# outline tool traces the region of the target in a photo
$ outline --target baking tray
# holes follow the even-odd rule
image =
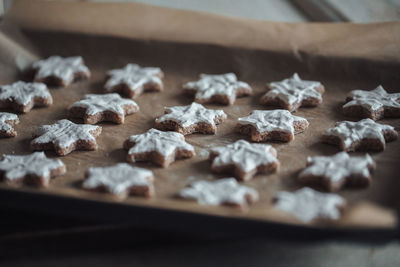
[[[0,204],[15,208],[36,210],[94,219],[100,221],[130,223],[164,229],[198,232],[204,231],[254,233],[288,232],[302,230],[326,235],[339,233],[352,234],[363,232],[396,233],[398,225],[399,198],[397,192],[400,182],[397,177],[400,145],[399,141],[388,144],[384,152],[371,154],[378,164],[371,186],[364,189],[345,189],[339,192],[350,204],[339,221],[316,221],[306,225],[287,214],[273,209],[272,199],[277,191],[284,190],[292,191],[302,187],[296,180],[296,175],[305,165],[306,156],[329,155],[338,152],[337,148],[320,143],[319,138],[323,131],[338,121],[346,119],[340,111],[347,92],[357,88],[372,89],[381,84],[393,93],[399,83],[398,69],[400,64],[396,59],[382,60],[369,55],[364,58],[336,54],[326,55],[319,53],[284,51],[254,47],[241,47],[204,42],[183,42],[172,38],[168,41],[155,38],[145,38],[92,34],[79,31],[37,28],[28,26],[9,27],[13,22],[10,18],[3,29],[10,41],[18,44],[17,48],[12,48],[14,66],[9,65],[9,57],[0,55],[5,70],[0,76],[0,83],[10,83],[21,77],[17,68],[38,56],[45,57],[56,54],[64,56],[81,55],[92,72],[92,78],[72,85],[66,88],[50,89],[55,102],[51,107],[37,109],[20,116],[20,123],[16,128],[19,134],[16,138],[0,140],[0,154],[29,154],[29,145],[33,128],[67,117],[66,107],[88,93],[102,93],[106,71],[133,62],[145,66],[160,66],[165,74],[165,91],[161,93],[146,93],[136,99],[141,109],[139,113],[127,117],[124,125],[101,123],[104,131],[98,139],[99,149],[95,151],[78,151],[61,158],[67,166],[67,174],[53,180],[49,188],[45,189],[0,185]],[[193,179],[216,179],[224,176],[211,174],[209,162],[202,152],[213,146],[227,144],[246,137],[232,132],[236,119],[246,115],[253,109],[269,109],[258,104],[258,100],[265,91],[265,83],[283,79],[293,74],[297,71],[303,79],[320,80],[325,86],[324,104],[315,108],[302,108],[295,114],[307,118],[311,124],[305,133],[297,135],[294,141],[288,144],[271,143],[277,150],[282,169],[276,174],[257,176],[246,184],[257,189],[261,199],[245,212],[229,207],[217,207],[205,206],[175,198],[176,193]],[[251,97],[239,98],[233,106],[205,105],[211,108],[222,108],[228,115],[228,119],[219,126],[217,135],[203,135],[197,134],[186,136],[186,140],[196,147],[197,156],[191,159],[178,161],[165,169],[146,163],[134,164],[153,170],[155,177],[156,198],[148,199],[132,197],[122,201],[106,194],[83,191],[80,186],[85,170],[91,166],[106,166],[125,161],[126,153],[122,148],[123,141],[133,134],[143,133],[154,125],[154,119],[163,114],[163,106],[186,105],[193,101],[182,94],[182,84],[188,81],[197,80],[200,73],[222,73],[233,72],[253,87],[255,94]],[[380,121],[400,128],[400,118]],[[48,157],[56,157],[53,152],[47,152]],[[14,6],[13,15],[18,14]]]

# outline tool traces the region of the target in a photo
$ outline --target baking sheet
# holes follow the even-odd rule
[[[32,129],[66,117],[66,108],[87,93],[102,93],[106,71],[133,62],[145,66],[160,66],[165,74],[163,93],[146,93],[136,99],[141,111],[128,117],[123,125],[100,123],[104,130],[98,140],[99,150],[74,152],[61,158],[67,166],[67,174],[54,180],[48,189],[16,188],[0,185],[3,192],[27,192],[30,198],[37,196],[60,196],[78,200],[89,200],[93,203],[118,203],[125,207],[140,207],[168,210],[221,217],[300,225],[304,225],[289,215],[275,210],[270,203],[276,191],[283,190],[293,191],[303,186],[296,181],[296,174],[304,167],[307,156],[335,154],[338,148],[319,143],[321,133],[336,122],[345,119],[340,108],[347,92],[357,88],[370,90],[381,84],[390,92],[398,91],[400,58],[398,35],[392,34],[399,31],[399,23],[367,25],[340,24],[336,25],[271,23],[229,18],[186,11],[180,11],[137,4],[111,4],[71,3],[40,1],[16,1],[2,25],[3,33],[0,37],[0,84],[10,83],[19,79],[18,69],[37,57],[44,57],[56,54],[66,56],[81,55],[92,72],[92,78],[72,85],[66,88],[50,89],[55,102],[51,107],[37,109],[20,116],[20,123],[17,127],[18,137],[10,139],[0,139],[0,154],[28,154]],[[245,184],[257,189],[261,199],[245,212],[227,207],[200,206],[193,202],[176,199],[175,194],[192,180],[201,179],[211,180],[225,176],[212,174],[204,151],[213,146],[227,144],[246,137],[232,132],[236,119],[255,109],[269,109],[258,104],[258,99],[265,91],[265,83],[289,77],[295,71],[303,78],[321,81],[325,86],[324,104],[316,108],[302,108],[295,114],[307,118],[311,124],[305,133],[297,135],[290,144],[271,143],[277,150],[282,169],[276,174],[257,176]],[[198,79],[199,73],[220,73],[235,72],[241,80],[248,82],[254,88],[255,96],[238,99],[234,106],[205,105],[210,108],[222,108],[228,115],[228,119],[219,126],[217,135],[188,135],[185,139],[196,147],[197,156],[188,160],[179,160],[165,170],[146,163],[134,164],[151,169],[155,175],[156,198],[148,199],[130,197],[123,201],[108,195],[83,191],[79,187],[86,169],[91,166],[106,166],[125,161],[126,152],[122,148],[123,141],[133,134],[143,133],[154,125],[154,119],[163,114],[163,106],[188,105],[193,100],[182,95],[182,83]],[[397,191],[400,181],[397,177],[400,142],[388,143],[385,152],[372,154],[378,165],[370,187],[365,189],[345,189],[339,192],[350,203],[341,220],[336,222],[314,221],[310,226],[353,229],[369,228],[394,229],[397,225],[397,211],[400,203]],[[400,118],[380,121],[400,128]],[[55,157],[54,152],[47,152],[48,156]],[[222,30],[226,33],[215,38]]]

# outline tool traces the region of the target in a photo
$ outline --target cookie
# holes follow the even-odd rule
[[[140,95],[145,91],[163,91],[163,84],[162,79],[164,75],[160,68],[152,67],[141,67],[136,64],[127,64],[124,68],[120,69],[116,69],[110,70],[107,74],[108,78],[105,85],[105,90],[108,92],[116,92],[122,95],[130,98],[134,98]]]
[[[2,181],[8,184],[24,184],[47,187],[49,184],[51,178],[62,175],[66,172],[66,168],[63,162],[58,159],[55,160],[47,158],[43,152],[35,152],[31,154],[22,156],[8,155],[4,155],[0,161],[0,177]]]
[[[375,89],[370,91],[360,90],[354,90],[349,93],[346,100],[347,103],[343,106],[343,112],[346,116],[368,118],[375,120],[381,119],[385,117],[400,117],[400,93],[389,94],[382,86],[379,86]]]
[[[188,186],[180,191],[179,197],[186,199],[190,199],[195,200],[200,204],[205,205],[227,205],[242,208],[246,207],[248,204],[252,204],[258,200],[258,194],[256,190],[247,186],[241,185],[233,178],[225,178],[214,181],[210,181],[202,180],[193,182]]]
[[[19,81],[10,85],[6,85],[0,86],[0,108],[8,108],[13,110],[19,112],[25,113],[29,111],[34,107],[39,107],[52,105],[53,101],[52,97],[45,84],[41,83],[27,83]]]
[[[294,140],[294,135],[303,132],[309,125],[308,121],[302,117],[292,115],[288,110],[253,110],[249,116],[239,118],[235,130],[240,133],[245,135],[249,135],[251,140],[257,142],[270,141],[268,140],[288,142]]]
[[[286,213],[288,213],[294,216],[299,220],[306,223],[313,221],[315,219],[319,219],[336,220],[340,218],[341,212],[346,205],[345,199],[336,194],[319,192],[307,187],[305,187],[295,192],[288,192],[282,191],[277,193],[274,199],[275,204],[275,208]]]
[[[371,151],[382,151],[385,149],[386,143],[397,139],[398,135],[393,126],[377,123],[370,119],[364,119],[357,122],[346,121],[338,122],[336,123],[335,127],[327,129],[321,140],[326,143],[339,146],[341,150],[346,151],[366,150]]]
[[[200,80],[186,83],[183,87],[184,89],[184,93],[190,95],[194,95],[194,101],[200,103],[218,103],[226,105],[232,105],[235,101],[237,97],[247,96],[252,94],[252,89],[246,82],[238,81],[236,75],[233,73],[228,73],[226,74],[217,75],[201,74],[200,76]]]
[[[215,134],[217,129],[216,125],[222,123],[227,117],[223,110],[217,110],[207,109],[202,105],[194,102],[190,105],[184,106],[166,107],[164,110],[165,114],[155,120],[155,128],[165,131],[175,131],[180,133],[184,135],[195,133],[211,134]]]
[[[69,117],[76,118],[82,118],[85,124],[95,124],[99,122],[106,121],[110,121],[115,123],[120,124],[124,123],[125,116],[137,112],[139,109],[139,107],[133,100],[121,98],[119,94],[113,93],[108,94],[89,94],[85,95],[83,99],[74,103],[68,107]]]
[[[108,192],[119,197],[124,198],[130,195],[149,197],[154,194],[154,188],[153,183],[154,177],[152,171],[143,168],[133,167],[126,163],[120,163],[115,165],[106,167],[93,167],[88,169],[85,174],[86,178],[82,184],[83,189],[95,191]]]
[[[271,173],[277,171],[280,163],[277,159],[277,152],[271,145],[263,144],[253,144],[244,140],[240,140],[226,146],[211,148],[209,158],[212,161],[211,170],[216,173],[229,173],[239,180],[244,181],[249,180],[257,173]]]
[[[41,82],[46,84],[50,86],[61,86],[65,87],[76,81],[90,78],[91,74],[88,68],[84,63],[83,58],[79,56],[69,57],[51,56],[49,58],[37,61],[32,64],[26,71],[34,77],[33,80],[36,82]]]
[[[68,120],[62,119],[51,125],[44,125],[38,128],[33,134],[34,139],[31,142],[31,150],[54,150],[57,155],[64,156],[75,150],[97,150],[97,143],[95,138],[101,134],[102,129],[100,126],[86,125],[82,125],[76,124]]]
[[[14,137],[18,134],[17,133],[13,127],[14,126],[19,123],[19,119],[17,115],[10,113],[4,112],[0,112],[0,137]]]
[[[127,160],[130,162],[147,161],[151,161],[165,168],[177,159],[190,158],[194,156],[195,152],[193,146],[185,142],[184,135],[176,132],[165,132],[155,129],[151,129],[144,134],[134,135],[130,136],[124,143],[124,148],[128,150]]]
[[[325,91],[324,87],[321,83],[317,81],[313,81],[301,80],[301,79],[296,72],[292,77],[278,82],[273,82],[266,85],[269,90],[261,99],[261,104],[266,105],[277,106],[289,110],[290,112],[294,112],[300,107],[314,107],[322,103],[322,95]]]
[[[307,167],[299,174],[298,178],[301,182],[306,183],[318,184],[324,187],[328,191],[336,191],[345,186],[364,187],[368,186],[371,181],[371,173],[375,168],[376,164],[368,154],[364,156],[350,157],[348,153],[344,152],[340,152],[332,156],[325,156],[307,157]]]

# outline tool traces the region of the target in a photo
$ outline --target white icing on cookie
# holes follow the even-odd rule
[[[167,157],[172,154],[177,150],[181,150],[194,151],[193,146],[185,142],[184,135],[176,132],[168,132],[160,131],[156,129],[151,129],[144,134],[134,135],[130,136],[128,140],[135,143],[135,145],[129,149],[128,154],[132,154],[156,151],[162,155],[162,156]]]
[[[184,127],[188,127],[195,124],[202,122],[209,124],[216,128],[215,120],[219,119],[226,119],[227,117],[223,110],[218,110],[206,109],[203,105],[193,102],[192,104],[187,106],[183,106],[167,107],[164,109],[166,114],[156,119],[156,123],[160,123],[166,121],[173,121],[178,123]]]
[[[281,110],[254,110],[249,116],[243,117],[238,119],[238,124],[245,125],[252,125],[261,133],[275,131],[290,133],[294,136],[294,129],[293,124],[296,122],[306,122],[308,128],[308,122],[305,118],[297,116],[292,115],[288,110]]]
[[[27,83],[19,81],[10,85],[6,85],[0,86],[0,101],[11,101],[21,105],[25,106],[29,104],[37,98],[42,99],[46,99],[51,105],[52,101],[52,97],[45,84],[41,83]],[[0,107],[2,107],[1,103]]]
[[[105,167],[101,167],[89,168],[87,172],[87,179],[84,180],[82,187],[86,189],[96,189],[101,187],[105,187],[110,193],[117,195],[124,194],[128,194],[130,189],[137,187],[147,187],[151,191],[153,191],[153,180],[154,180],[152,171],[143,168],[133,167],[126,163],[120,163],[113,166]]]
[[[41,178],[44,185],[48,185],[51,177],[51,171],[61,168],[63,168],[62,173],[65,173],[65,166],[61,160],[57,159],[55,160],[47,158],[43,152],[36,152],[31,154],[22,156],[4,155],[0,163],[0,172],[4,173],[3,178],[8,182],[15,182],[28,176],[36,176]]]
[[[320,86],[321,86],[321,82],[313,81],[302,80],[297,73],[294,73],[292,77],[278,82],[273,82],[269,84],[270,90],[262,98],[275,98],[280,100],[287,104],[292,105],[296,103],[301,103],[303,100],[311,98],[316,99],[322,101],[322,95],[315,89]]]
[[[210,151],[219,155],[214,158],[212,163],[212,167],[223,166],[232,164],[240,168],[245,172],[249,172],[255,169],[260,165],[264,165],[272,163],[278,163],[276,156],[276,151],[271,145],[263,144],[256,144],[250,143],[244,140],[240,140],[236,142],[225,146],[212,148]]]
[[[0,112],[0,132],[4,132],[7,134],[12,134],[10,133],[14,130],[13,129],[12,125],[19,123],[19,119],[17,115],[12,113],[2,112]]]
[[[275,206],[276,209],[292,214],[298,219],[304,222],[309,222],[316,218],[330,219],[335,220],[340,218],[340,208],[344,206],[346,202],[343,198],[338,195],[329,193],[321,193],[310,188],[306,187],[293,193],[284,191],[278,192],[275,198],[276,201]]]
[[[40,144],[53,143],[57,147],[62,149],[67,148],[78,141],[92,141],[96,142],[95,138],[91,132],[101,130],[101,126],[86,125],[76,124],[68,120],[64,119],[58,121],[51,125],[44,125],[40,127],[34,132],[34,136],[39,136],[31,141],[32,144]]]
[[[133,100],[122,98],[119,94],[113,93],[107,94],[86,94],[82,100],[76,102],[69,106],[69,110],[74,107],[78,107],[85,108],[88,115],[93,115],[107,111],[111,111],[120,115],[125,115],[123,106],[133,106],[139,109],[138,105]]]
[[[90,76],[90,72],[88,68],[84,64],[82,57],[78,56],[72,57],[68,57],[64,58],[59,56],[51,56],[49,58],[37,61],[32,64],[32,68],[36,70],[35,79],[36,81],[40,81],[46,78],[51,77],[56,77],[60,79],[65,85],[71,84],[74,80],[74,75],[77,73],[83,73],[88,76]]]
[[[226,178],[213,181],[204,181],[206,180],[196,181],[192,182],[189,186],[180,191],[179,196],[183,198],[197,200],[198,203],[204,205],[219,205],[224,204],[237,205],[241,206],[247,204],[248,202],[252,203],[258,200],[258,194],[256,190],[252,188],[245,186],[241,185],[233,178]]]
[[[246,83],[241,81],[237,81],[237,76],[233,73],[229,73],[225,74],[217,75],[200,74],[200,80],[186,83],[184,86],[185,89],[193,90],[196,91],[195,97],[195,101],[203,102],[209,99],[215,95],[222,95],[228,97],[230,103],[232,104],[235,100],[239,89],[245,89],[250,93],[252,92],[252,88]]]
[[[394,131],[394,127],[389,125],[381,124],[377,123],[372,120],[368,118],[369,119],[364,119],[357,122],[346,121],[338,122],[336,123],[335,127],[327,129],[326,135],[339,137],[342,142],[343,148],[346,149],[348,148],[355,142],[361,141],[363,139],[376,139],[380,140],[385,145],[385,139],[383,133],[385,131]]]
[[[328,182],[329,184],[333,184],[340,183],[347,179],[353,179],[353,178],[369,180],[371,175],[370,171],[370,167],[375,165],[375,163],[371,157],[367,154],[362,157],[351,157],[348,153],[344,152],[340,152],[332,156],[325,156],[307,157],[307,163],[308,167],[306,168],[299,174],[299,178],[311,176],[322,177],[320,178]]]
[[[135,93],[142,93],[143,87],[147,84],[157,84],[162,88],[163,84],[162,80],[163,74],[160,68],[154,67],[141,67],[136,64],[127,64],[124,68],[120,69],[114,69],[107,72],[109,78],[105,84],[105,88],[108,92],[112,92],[115,86],[122,84],[126,84],[131,91],[138,91]]]
[[[360,90],[354,90],[349,93],[348,97],[352,98],[352,100],[345,104],[343,108],[354,106],[361,106],[365,108],[370,111],[376,111],[382,108],[400,108],[400,103],[398,102],[400,99],[400,93],[388,94],[382,86],[379,86],[375,89],[370,91]]]

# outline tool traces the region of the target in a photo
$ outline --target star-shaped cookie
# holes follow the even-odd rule
[[[76,102],[69,106],[69,116],[76,118],[82,118],[86,124],[95,124],[102,121],[109,121],[120,124],[124,123],[125,116],[137,112],[139,109],[138,105],[132,100],[121,98],[119,94],[113,93],[108,94],[86,94],[82,100]]]
[[[0,137],[14,137],[18,134],[17,133],[13,127],[14,126],[19,123],[19,119],[17,115],[15,114],[4,112],[0,112]]]
[[[48,186],[51,178],[64,174],[66,171],[66,167],[60,159],[55,160],[47,158],[43,152],[35,152],[31,154],[22,156],[8,155],[4,155],[0,161],[0,177],[5,183],[12,184],[20,184],[22,183],[30,185],[43,186]]]
[[[324,87],[320,82],[316,81],[312,81],[302,80],[296,72],[292,77],[278,82],[273,82],[267,85],[268,92],[261,98],[261,104],[266,105],[278,106],[288,110],[292,112],[296,111],[299,107],[312,107],[316,106],[322,102],[322,95],[325,91]]]
[[[59,56],[51,56],[49,58],[37,61],[32,64],[30,68],[34,73],[34,81],[39,82],[45,83],[49,85],[62,86],[68,86],[73,82],[77,80],[83,79],[87,79],[91,76],[89,69],[84,63],[83,58],[79,56],[69,57],[64,58]]]
[[[301,182],[308,183],[314,183],[322,185],[327,191],[336,191],[346,185],[362,187],[369,185],[371,181],[371,171],[375,169],[375,163],[368,154],[362,157],[350,157],[348,153],[344,152],[340,152],[332,156],[325,156],[307,157],[307,167],[300,173],[298,178]]]
[[[165,132],[155,129],[151,129],[144,134],[134,135],[130,136],[128,140],[125,141],[124,148],[128,150],[127,160],[130,162],[145,161],[151,161],[165,168],[177,159],[194,157],[195,153],[193,146],[185,142],[185,138],[182,134],[175,132]]]
[[[108,72],[108,79],[105,85],[105,90],[108,92],[116,92],[121,94],[130,98],[134,98],[140,95],[145,91],[163,91],[163,84],[162,79],[164,75],[160,68],[154,67],[141,67],[136,64],[127,64],[124,68],[120,69],[113,69]]]
[[[321,140],[326,143],[339,146],[341,150],[348,151],[362,150],[381,151],[385,150],[386,143],[397,139],[398,135],[393,126],[377,123],[370,119],[364,119],[357,122],[346,121],[338,122],[336,123],[335,127],[327,129]]]
[[[195,97],[194,101],[200,103],[212,103],[210,102],[218,103],[226,105],[232,105],[235,101],[237,97],[247,96],[252,94],[252,89],[246,82],[238,81],[236,75],[233,73],[228,73],[226,74],[217,75],[201,74],[200,76],[200,80],[186,83],[183,87],[185,93],[190,95],[194,95]]]
[[[343,107],[343,111],[345,115],[350,116],[357,117],[370,118],[374,120],[378,120],[385,117],[400,117],[400,93],[389,94],[382,86],[379,86],[375,89],[370,91],[360,90],[355,90],[351,91],[347,97],[346,102],[347,102]]]
[[[265,173],[276,172],[279,167],[279,162],[277,159],[277,152],[272,146],[265,144],[253,144],[244,140],[240,140],[226,146],[211,148],[209,157],[212,162],[211,168],[214,173],[230,173],[239,180],[245,181],[250,179],[257,173]]]
[[[176,131],[185,135],[193,133],[215,134],[217,129],[216,125],[220,123],[228,117],[223,110],[218,110],[206,109],[203,105],[193,102],[191,105],[185,106],[165,107],[165,114],[155,120],[156,129],[157,128],[164,131]]]
[[[191,199],[196,200],[199,204],[206,205],[227,205],[242,208],[246,207],[249,204],[256,202],[258,199],[258,194],[256,190],[247,186],[241,185],[233,178],[225,178],[214,181],[210,181],[202,180],[193,182],[188,186],[180,191],[179,197],[187,199]]]
[[[253,110],[249,116],[239,118],[236,127],[236,131],[242,134],[249,135],[252,141],[261,142],[271,140],[288,142],[294,139],[294,135],[303,132],[309,125],[308,121],[302,117],[292,115],[288,110]]]
[[[152,171],[143,168],[133,167],[126,163],[120,163],[115,165],[106,167],[95,167],[89,168],[85,174],[86,178],[82,184],[83,189],[98,191],[105,191],[123,198],[127,197],[129,195],[134,195],[146,197],[151,197],[154,193],[153,181],[154,177]]]
[[[6,85],[0,86],[0,108],[11,108],[17,112],[21,112],[25,113],[31,110],[34,106],[38,107],[51,105],[53,101],[52,97],[45,84],[41,83],[27,83],[19,81],[10,85]]]
[[[33,134],[34,138],[31,142],[31,149],[36,150],[55,150],[55,153],[62,156],[66,155],[75,150],[97,150],[97,143],[95,138],[99,136],[102,130],[101,126],[85,125],[76,124],[68,120],[62,119],[51,125],[44,125],[38,128]]]
[[[336,220],[340,218],[342,209],[347,205],[345,199],[338,195],[330,193],[322,193],[307,187],[305,187],[295,192],[290,192],[282,191],[277,193],[274,200],[275,202],[275,208],[284,212],[291,214],[301,221],[307,223],[312,221],[317,218],[322,219]]]

